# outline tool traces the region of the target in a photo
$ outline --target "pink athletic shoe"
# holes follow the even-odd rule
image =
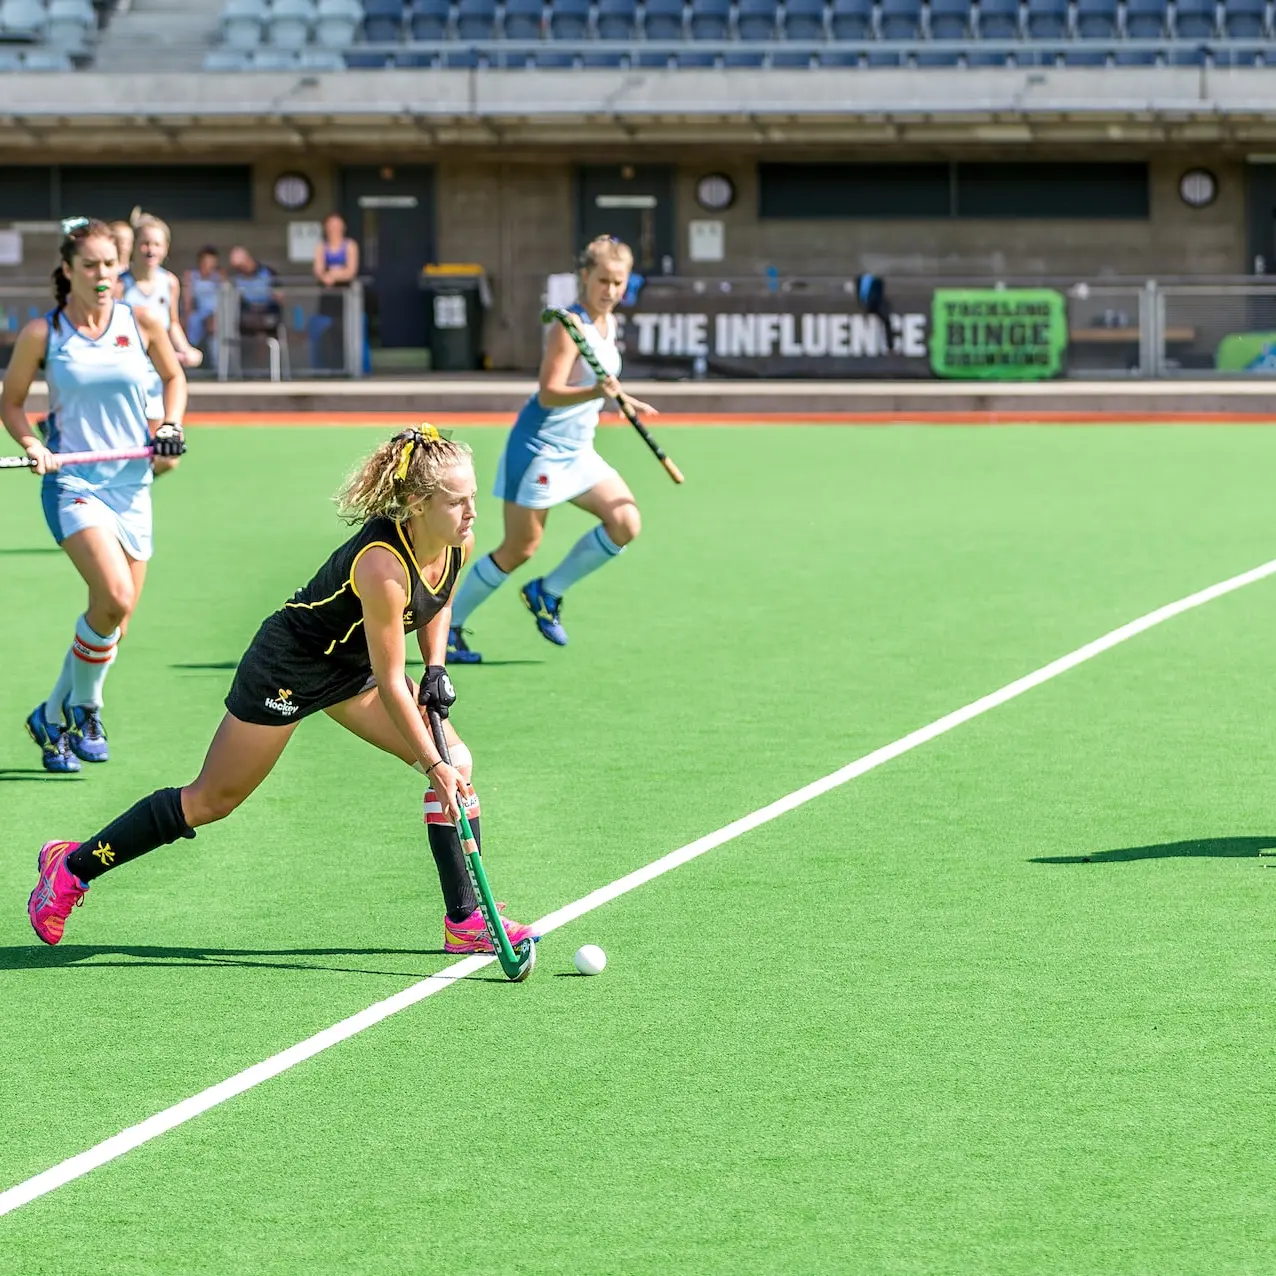
[[[66,857],[81,844],[67,841],[51,841],[43,845],[38,856],[40,879],[28,900],[28,913],[31,924],[40,939],[51,946],[57,944],[63,936],[65,923],[73,908],[81,904],[88,889],[66,866]]]
[[[494,949],[487,935],[481,912],[476,908],[463,922],[455,922],[446,916],[444,920],[445,952],[452,954],[492,953]],[[511,944],[515,945],[527,938],[538,939],[531,926],[518,923],[510,919],[501,917]],[[503,913],[506,905],[502,902],[497,904],[498,911]]]

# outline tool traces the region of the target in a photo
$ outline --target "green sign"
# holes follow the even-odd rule
[[[1231,333],[1223,337],[1216,350],[1215,366],[1217,370],[1269,373],[1276,371],[1276,333],[1268,332]]]
[[[937,289],[932,296],[931,368],[938,377],[958,379],[1031,380],[1052,378],[1062,371],[1068,340],[1066,304],[1063,294],[1049,289]]]

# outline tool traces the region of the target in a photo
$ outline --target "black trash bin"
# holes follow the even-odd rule
[[[481,338],[485,288],[483,274],[454,272],[444,268],[427,266],[419,281],[426,309],[427,345],[431,352],[431,368],[435,371],[471,371],[480,368],[482,363]]]

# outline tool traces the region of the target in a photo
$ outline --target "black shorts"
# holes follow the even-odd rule
[[[303,648],[285,621],[276,612],[262,624],[240,662],[225,704],[228,711],[243,722],[261,725],[285,725],[338,704],[376,685],[368,663],[336,660],[311,653]]]

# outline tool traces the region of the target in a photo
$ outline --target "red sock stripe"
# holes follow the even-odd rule
[[[85,663],[96,665],[110,664],[114,658],[114,650],[112,649],[110,654],[102,657],[97,657],[84,654],[77,646],[72,648],[72,653],[75,658]]]
[[[432,824],[451,826],[451,822],[443,813],[442,805],[432,788],[425,791],[424,802],[424,821],[427,825]],[[473,795],[466,804],[466,815],[471,819],[477,819],[481,813],[477,795]]]
[[[96,645],[91,643],[86,640],[77,632],[75,636],[75,643],[91,651],[99,653],[114,651],[117,640],[112,640],[101,646]]]

